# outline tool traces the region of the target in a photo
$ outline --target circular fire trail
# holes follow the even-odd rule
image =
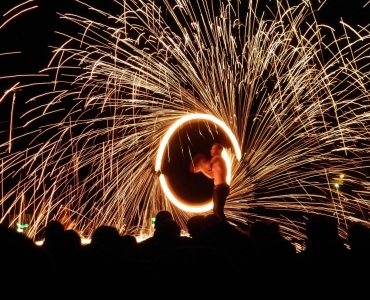
[[[183,124],[190,121],[195,120],[203,119],[217,124],[220,128],[226,132],[229,138],[232,142],[234,150],[236,154],[236,158],[239,160],[241,159],[241,152],[237,141],[235,137],[229,128],[221,121],[214,117],[210,115],[202,114],[191,114],[193,115],[188,115],[176,121],[168,130],[164,136],[160,144],[156,160],[155,169],[156,172],[160,171],[162,163],[164,153],[170,139],[174,132]],[[211,200],[205,204],[201,205],[188,205],[184,203],[173,194],[166,181],[164,174],[160,174],[159,178],[161,185],[162,189],[169,200],[179,208],[188,212],[205,212],[211,210],[213,206],[213,204]],[[228,169],[227,181],[230,185],[231,179],[231,164],[230,159],[227,153],[223,150],[223,156],[226,162]]]

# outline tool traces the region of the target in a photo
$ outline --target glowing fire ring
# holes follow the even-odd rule
[[[164,136],[161,142],[157,155],[155,167],[156,172],[160,171],[162,162],[163,155],[168,142],[172,135],[178,128],[180,126],[186,122],[197,119],[201,119],[210,121],[216,124],[223,129],[228,136],[232,143],[235,153],[237,159],[240,160],[241,158],[241,151],[237,141],[234,135],[230,129],[221,121],[215,117],[210,115],[204,114],[191,114],[193,115],[188,115],[176,121],[168,130]],[[211,210],[213,207],[213,203],[211,199],[207,204],[199,205],[188,205],[183,203],[173,195],[168,186],[164,175],[160,174],[159,178],[162,189],[169,200],[175,205],[181,209],[188,212],[203,212]],[[223,151],[222,155],[226,162],[228,171],[227,182],[230,183],[231,179],[231,163],[226,151]]]

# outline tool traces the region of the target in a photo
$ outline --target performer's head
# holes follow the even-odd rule
[[[221,154],[223,150],[224,149],[222,145],[217,143],[214,143],[212,146],[212,147],[210,151],[212,157],[216,155],[221,155]]]

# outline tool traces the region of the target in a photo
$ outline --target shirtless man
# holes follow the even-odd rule
[[[201,171],[205,176],[214,180],[213,199],[213,205],[214,203],[213,211],[219,218],[221,220],[225,222],[226,218],[223,211],[227,196],[229,195],[229,186],[226,181],[227,171],[226,161],[222,158],[221,154],[223,150],[223,146],[216,143],[212,145],[210,152],[212,159],[208,161],[202,159],[197,167],[194,171],[197,172]]]

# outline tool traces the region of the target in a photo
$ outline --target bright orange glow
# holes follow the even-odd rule
[[[162,188],[165,194],[169,200],[179,208],[186,211],[191,212],[205,212],[210,210],[213,208],[213,204],[212,200],[203,205],[189,205],[185,204],[175,197],[170,190],[168,186],[164,175],[162,173],[159,178],[161,185]]]
[[[201,119],[213,122],[223,129],[228,136],[232,143],[237,159],[240,160],[241,156],[241,151],[237,141],[234,135],[228,127],[221,121],[215,117],[210,115],[204,114],[192,114],[184,117],[175,122],[168,130],[162,140],[158,151],[156,160],[155,171],[159,171],[161,167],[162,160],[165,149],[173,133],[184,123],[189,121]],[[179,208],[185,211],[190,212],[203,212],[211,210],[213,207],[213,203],[211,198],[206,204],[200,205],[192,205],[186,204],[181,200],[176,198],[170,190],[168,186],[164,175],[162,173],[159,178],[161,185],[162,189],[169,200],[175,205]],[[227,176],[226,180],[229,185],[231,181],[231,162],[229,157],[225,150],[221,153],[227,165]]]

